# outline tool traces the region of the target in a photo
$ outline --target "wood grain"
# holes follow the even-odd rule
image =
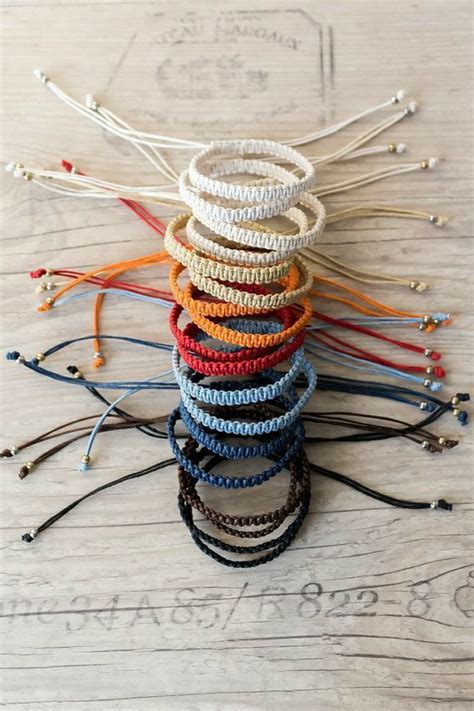
[[[2,702],[6,708],[34,711],[274,709],[469,709],[472,703],[472,623],[474,616],[474,566],[469,546],[473,506],[471,437],[447,415],[436,430],[461,438],[461,446],[436,458],[403,441],[369,445],[320,445],[309,453],[321,463],[394,495],[427,501],[443,496],[456,504],[452,514],[392,509],[327,480],[316,478],[310,515],[290,551],[269,566],[245,572],[223,569],[197,552],[176,512],[176,473],[171,469],[115,489],[85,504],[28,548],[19,535],[92,487],[164,457],[168,446],[135,433],[102,435],[98,442],[95,465],[87,476],[76,472],[82,446],[72,446],[22,482],[17,478],[18,460],[2,464]],[[397,287],[370,288],[371,295],[408,309],[442,309],[457,315],[454,325],[432,336],[448,370],[447,394],[469,389],[471,366],[472,291],[470,287],[472,174],[471,3],[464,0],[372,3],[367,0],[303,2],[197,1],[4,0],[3,11],[2,158],[47,167],[66,157],[97,176],[143,184],[155,180],[152,170],[128,147],[105,135],[53,98],[30,74],[38,65],[78,98],[90,92],[142,128],[195,137],[259,135],[283,139],[329,123],[379,101],[403,86],[422,103],[420,113],[390,131],[386,139],[406,142],[414,159],[438,155],[444,158],[437,173],[419,172],[326,200],[329,209],[376,201],[451,214],[452,220],[443,231],[421,222],[381,219],[346,222],[327,229],[321,242],[327,253],[361,266],[426,278],[433,288],[422,296]],[[34,313],[35,294],[26,272],[39,266],[87,267],[156,250],[155,237],[119,204],[64,199],[3,175],[2,351],[15,347],[29,356],[66,336],[91,332],[90,308],[65,308],[46,316]],[[85,393],[43,380],[8,362],[2,365],[3,446],[11,445],[71,417],[98,411]],[[104,313],[106,331],[169,340],[165,312],[149,305],[110,300]],[[161,364],[144,353],[117,348],[110,355],[107,374],[145,376]],[[388,156],[321,169],[321,183],[367,170],[397,158]],[[284,495],[285,477],[256,492],[252,505],[257,511]],[[175,400],[143,395],[136,410],[155,412]],[[336,400],[347,410],[357,401],[316,393],[321,409]],[[358,126],[324,143],[324,151],[358,134]],[[74,352],[75,362],[92,372],[87,348]],[[157,284],[166,282],[163,268],[140,276]],[[249,505],[237,496],[233,509]],[[214,491],[212,502],[221,503],[224,496]]]

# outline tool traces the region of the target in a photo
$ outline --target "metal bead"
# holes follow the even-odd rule
[[[454,408],[452,412],[455,417],[458,417],[460,415],[461,411],[459,408]]]
[[[82,372],[78,370],[73,375],[74,378],[77,379],[83,379],[84,376]]]
[[[432,318],[431,315],[427,314],[426,313],[423,317],[423,322],[426,324],[428,324],[432,322]]]
[[[397,145],[392,143],[388,145],[388,151],[391,153],[395,153],[397,149]]]
[[[430,508],[433,509],[433,510],[438,508],[438,504],[435,500],[435,502],[431,502],[430,504]]]
[[[16,359],[16,361],[18,364],[22,364],[25,363],[25,357],[21,355]]]
[[[429,221],[432,223],[436,224],[437,220],[438,220],[438,216],[436,215],[430,215],[429,217]]]
[[[426,348],[424,351],[424,355],[427,357],[429,357],[431,356],[433,352],[432,349]]]
[[[418,282],[416,281],[410,281],[409,288],[413,290],[416,290],[417,286],[418,286]]]
[[[53,305],[54,303],[54,298],[52,297],[46,297],[45,302],[46,304]]]
[[[434,371],[433,365],[432,367],[431,365],[426,367],[426,372],[428,375],[432,375]]]
[[[53,282],[49,281],[44,283],[44,289],[48,291],[51,291],[55,289],[56,287],[56,286]]]
[[[37,529],[31,529],[29,532],[29,533],[32,538],[36,538],[36,537],[38,533]]]
[[[35,463],[32,461],[28,461],[25,466],[30,471],[35,467]]]
[[[460,402],[459,398],[457,396],[453,396],[450,401],[453,406],[457,406]]]
[[[435,327],[438,327],[441,323],[442,322],[438,319],[434,319],[433,318],[432,323]]]
[[[444,437],[440,436],[438,439],[438,444],[442,446],[445,446],[447,443],[447,439]]]
[[[23,164],[19,162],[17,163],[15,163],[15,169],[20,170],[24,168],[24,164]]]
[[[14,456],[17,454],[18,454],[19,450],[16,446],[12,446],[10,449],[11,455]]]
[[[430,444],[429,441],[425,440],[423,440],[421,444],[421,446],[424,450],[425,449],[429,448]]]
[[[40,352],[35,355],[37,356],[35,356],[38,361],[41,362],[45,360],[45,355],[42,353]]]
[[[26,180],[29,181],[30,181],[34,178],[33,177],[32,173],[28,172],[24,172],[22,177]]]
[[[97,360],[103,357],[101,352],[95,352],[93,355],[93,359]]]
[[[426,328],[426,324],[423,322],[421,322],[418,327],[418,328],[420,331],[424,331]]]
[[[396,104],[400,102],[400,100],[397,95],[393,95],[391,98],[391,102],[394,104]]]
[[[83,455],[81,458],[81,463],[87,465],[91,462],[91,457],[88,455]]]
[[[48,268],[44,271],[46,271],[46,275],[49,276],[53,276],[54,274],[54,270],[50,268]]]
[[[420,168],[423,169],[427,169],[429,168],[429,164],[428,161],[424,160],[423,159],[420,163]]]
[[[424,387],[428,388],[432,385],[432,381],[433,382],[431,378],[425,378],[423,382]]]
[[[428,404],[426,401],[421,401],[419,405],[420,410],[427,410]]]

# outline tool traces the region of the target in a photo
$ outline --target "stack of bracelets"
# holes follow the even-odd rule
[[[313,165],[293,149],[268,140],[216,141],[195,156],[179,179],[180,196],[193,212],[175,217],[167,227],[164,245],[175,261],[170,269],[170,285],[176,304],[170,315],[169,325],[177,343],[173,351],[173,370],[181,392],[181,402],[168,419],[169,443],[179,464],[179,509],[198,547],[209,552],[208,544],[239,554],[258,553],[262,556],[245,562],[250,566],[275,558],[291,543],[308,509],[310,497],[310,478],[303,447],[305,430],[300,416],[316,386],[316,372],[304,353],[304,329],[313,311],[307,295],[313,283],[306,265],[297,252],[315,243],[325,224],[325,210],[319,201],[308,192],[316,180]],[[196,480],[228,489],[249,488],[263,484],[286,468],[290,471],[291,479],[287,503],[278,511],[251,517],[227,517],[205,508],[196,490]],[[299,513],[281,535],[252,547],[230,545],[204,533],[193,524],[193,509],[204,512],[216,527],[234,537],[258,539],[276,531],[293,511]],[[223,460],[244,461],[253,458],[267,458],[270,465],[257,474],[232,476],[214,473],[214,464]],[[286,236],[261,227],[261,221],[281,215],[298,226],[298,233]],[[222,181],[240,175],[265,177],[265,184],[242,184]],[[175,438],[175,424],[181,419],[190,435],[182,448]],[[275,158],[295,165],[302,173],[301,179],[267,159]],[[275,415],[264,406],[275,401],[283,405],[286,413]],[[301,374],[306,378],[306,388],[300,396],[293,384]],[[185,310],[192,322],[181,329],[178,321]],[[177,280],[186,269],[190,279],[182,289]],[[307,208],[315,219],[310,229],[306,214],[299,206]],[[276,371],[274,367],[287,361],[291,365],[285,372]],[[225,442],[226,435],[239,438],[239,445]],[[180,230],[186,230],[187,243],[179,237]],[[219,554],[213,553],[220,562],[229,562]],[[215,383],[206,379],[217,377],[225,379]]]
[[[90,98],[86,108],[65,94],[40,71],[35,75],[66,103],[105,129],[132,143],[171,182],[164,186],[135,188],[88,177],[63,160],[64,175],[10,164],[6,170],[58,193],[118,199],[164,239],[164,251],[84,272],[68,269],[34,270],[32,278],[58,275],[70,280],[61,284],[45,281],[38,291],[58,292],[48,295],[38,308],[41,313],[91,294],[95,296],[93,334],[66,340],[28,359],[15,350],[6,357],[39,375],[84,389],[106,408],[102,413],[77,418],[53,428],[31,440],[3,450],[1,457],[8,460],[28,448],[56,440],[48,449],[19,468],[21,479],[73,442],[88,437],[79,469],[85,471],[90,468],[92,448],[99,432],[136,430],[145,436],[168,440],[173,456],[91,490],[21,537],[29,543],[87,498],[116,485],[178,464],[178,510],[196,545],[204,554],[229,567],[250,568],[275,559],[293,542],[310,508],[312,473],[328,477],[391,506],[413,509],[453,509],[443,498],[428,503],[399,499],[379,492],[347,476],[308,461],[304,443],[373,442],[396,438],[416,444],[436,455],[457,446],[458,441],[428,429],[448,411],[464,426],[469,415],[461,406],[470,396],[460,392],[446,400],[437,397],[446,373],[442,366],[398,363],[331,335],[331,329],[343,329],[437,361],[442,357],[436,350],[384,335],[376,329],[403,325],[429,332],[452,321],[448,313],[415,314],[389,307],[341,283],[310,272],[307,259],[351,279],[371,284],[403,284],[420,293],[427,289],[425,282],[360,270],[318,252],[314,247],[326,224],[326,211],[316,195],[327,195],[393,175],[434,167],[436,159],[372,173],[329,186],[316,186],[315,165],[382,152],[380,147],[362,148],[369,140],[416,110],[413,103],[329,156],[309,159],[291,147],[313,142],[402,99],[404,93],[331,128],[281,144],[261,138],[203,143],[138,132]],[[69,364],[66,376],[46,367],[44,361],[81,341],[92,341],[96,369],[106,364],[102,347],[118,342],[169,354],[172,369],[144,380],[105,381],[86,378],[78,367]],[[170,309],[169,326],[175,345],[127,336],[103,334],[100,329],[100,312],[105,296],[133,298]],[[202,494],[205,485],[226,489],[231,511],[234,490],[257,488],[285,471],[289,477],[286,499],[278,508],[255,514],[224,513],[209,506]],[[422,410],[422,419],[416,423],[366,412],[306,410],[315,390],[381,399]],[[124,399],[146,390],[179,391],[179,405],[168,415],[137,416],[124,409]],[[328,222],[363,216],[411,217],[442,226],[444,217],[395,207],[366,206],[328,215]],[[170,262],[169,280],[171,292],[121,279],[125,271]],[[355,379],[317,372],[309,357],[373,375],[402,379],[406,384],[393,385],[370,379]],[[179,176],[159,152],[158,148],[201,149]],[[164,225],[132,196],[189,209]],[[330,300],[360,312],[358,318],[338,318],[314,310],[310,297]],[[95,289],[65,296],[75,286],[91,284]],[[322,434],[319,425],[344,430],[334,435]],[[388,153],[403,153],[405,145],[389,144]],[[107,390],[124,391],[114,400],[103,395]],[[196,523],[197,514],[206,521],[211,530]],[[336,294],[318,290],[326,286],[337,290]],[[252,473],[261,459],[264,469]],[[414,390],[410,385],[423,385],[424,391]]]

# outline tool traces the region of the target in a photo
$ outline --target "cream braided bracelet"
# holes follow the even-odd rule
[[[279,251],[281,258],[285,258],[295,251],[314,244],[324,228],[326,215],[325,208],[319,200],[309,193],[304,193],[298,198],[298,203],[307,208],[313,213],[316,219],[312,227],[302,234],[290,235],[282,235],[277,233],[256,231],[243,228],[225,221],[210,219],[198,209],[193,211],[196,218],[217,235],[224,237],[228,240],[254,248]]]
[[[225,238],[213,237],[207,237],[201,234],[196,228],[197,220],[193,215],[187,223],[186,228],[187,239],[193,247],[203,253],[224,261],[245,266],[255,266],[264,267],[284,261],[288,256],[288,252],[276,250],[261,252],[256,252],[229,247],[222,244]],[[283,216],[296,224],[299,228],[298,234],[304,234],[308,229],[308,220],[306,214],[297,208],[290,208]],[[242,223],[242,227],[247,227],[257,229],[267,233],[272,232],[266,225],[249,222],[251,223]]]
[[[287,210],[298,202],[298,195],[287,198],[265,202],[249,206],[241,206],[236,208],[224,206],[201,198],[189,183],[188,169],[180,173],[178,184],[180,196],[184,203],[190,207],[195,215],[200,219],[204,218],[213,221],[222,221],[228,223],[242,222],[248,220],[254,221],[271,218]],[[268,175],[276,166],[268,162],[266,169]]]
[[[248,308],[270,311],[285,306],[293,304],[308,293],[312,286],[313,279],[304,261],[299,257],[295,257],[295,265],[299,271],[299,279],[300,285],[295,289],[273,294],[267,294],[263,295],[251,293],[239,290],[222,284],[209,278],[190,274],[190,280],[198,289],[216,298],[216,299]]]
[[[270,283],[286,275],[291,267],[293,260],[286,260],[273,266],[253,267],[247,267],[228,265],[201,256],[197,253],[188,249],[177,240],[176,233],[186,225],[191,216],[186,213],[175,217],[167,226],[164,242],[165,249],[178,261],[183,265],[187,267],[192,281],[200,276],[218,280],[249,284]]]
[[[221,141],[213,142],[191,160],[189,167],[189,175],[192,185],[201,191],[209,194],[243,202],[257,203],[293,197],[311,188],[315,181],[315,171],[313,166],[304,156],[293,149],[273,141],[256,139]],[[295,165],[303,171],[305,177],[299,178],[293,175],[289,184],[261,187],[230,184],[214,179],[220,172],[210,169],[211,177],[204,175],[200,170],[201,166],[210,168],[205,164],[215,157],[230,154],[241,156],[248,154],[268,155]],[[268,172],[268,165],[260,160],[254,161],[241,158],[230,162],[234,164],[230,170],[234,173],[252,173],[281,177],[275,174],[275,168],[281,176],[279,167],[272,164],[273,168]]]

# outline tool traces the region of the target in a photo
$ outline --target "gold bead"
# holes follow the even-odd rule
[[[86,465],[90,463],[91,459],[92,458],[88,455],[83,455],[81,458],[81,463]]]
[[[420,167],[423,169],[428,169],[429,165],[428,161],[424,160],[423,159],[420,163]]]
[[[391,154],[392,153],[396,152],[397,148],[396,144],[391,143],[391,144],[388,145],[388,150]]]
[[[441,437],[438,438],[438,444],[442,446],[445,446],[447,442],[447,440],[446,438],[441,436]]]
[[[453,396],[450,401],[453,406],[457,406],[460,402],[459,398],[457,396]]]
[[[27,181],[31,181],[33,178],[33,177],[32,173],[28,172],[25,172],[22,177]]]
[[[459,408],[454,408],[453,411],[452,410],[454,416],[457,417],[460,415],[461,411]]]
[[[45,355],[42,353],[40,352],[35,355],[37,356],[35,356],[38,361],[41,362],[45,360]]]

